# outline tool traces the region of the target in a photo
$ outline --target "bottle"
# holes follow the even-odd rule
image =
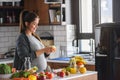
[[[26,71],[27,70],[31,68],[31,66],[30,57],[25,57],[24,67]]]
[[[48,72],[52,72],[51,68],[48,64],[46,70]]]
[[[13,11],[12,14],[12,23],[15,23],[15,16]]]
[[[3,22],[3,19],[2,12],[0,12],[0,24],[4,23]]]

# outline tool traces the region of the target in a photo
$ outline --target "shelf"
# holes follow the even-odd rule
[[[54,7],[52,8],[57,7],[61,7],[61,5],[59,4],[50,4],[49,7]]]
[[[54,25],[60,25],[62,23],[58,22],[52,22],[49,24]]]
[[[4,24],[0,24],[0,26],[18,26],[20,24],[18,23],[2,23]]]
[[[47,4],[51,4],[62,3],[62,0],[45,0],[43,1]]]
[[[1,0],[0,3],[0,12],[1,10],[0,15],[0,24],[1,22],[0,27],[2,26],[6,26],[4,27],[9,26],[18,26],[19,24],[19,16],[20,12],[24,9],[23,0]]]
[[[0,9],[23,9],[23,7],[21,5],[20,7],[16,6],[0,6]]]
[[[20,0],[0,0],[0,2],[18,2],[22,0]]]

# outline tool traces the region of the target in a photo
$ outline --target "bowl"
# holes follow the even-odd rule
[[[13,74],[0,74],[0,80],[1,78],[4,79],[10,79],[12,75]]]

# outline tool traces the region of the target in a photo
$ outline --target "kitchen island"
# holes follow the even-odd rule
[[[71,74],[68,76],[63,77],[63,78],[56,76],[51,80],[97,80],[97,72],[96,71],[86,70],[88,71],[84,74],[79,73],[75,74]],[[62,65],[65,64],[67,65],[65,66],[67,66],[69,62],[67,61],[59,61],[51,60],[47,60],[49,64],[50,63],[54,63],[57,65],[55,66],[59,66],[58,69],[59,69],[62,67],[66,65]],[[0,62],[0,64],[4,63],[8,64],[13,63],[13,59],[1,59]],[[90,65],[90,66],[95,64],[93,63],[89,63],[86,65]],[[57,64],[56,63],[58,63],[62,66],[60,66]],[[54,69],[54,68],[53,67],[53,69]],[[55,68],[55,70],[56,70],[56,69]],[[60,67],[60,68],[59,68],[59,67]]]
[[[59,77],[55,77],[51,80],[98,80],[97,77],[97,72],[95,71],[87,71],[87,72],[83,74],[79,73],[75,74],[71,74],[68,76],[62,77],[64,78]]]
[[[69,76],[61,77],[56,76],[51,80],[98,80],[97,77],[97,72],[93,71],[87,71],[86,73],[82,74],[79,73],[75,74],[70,74]],[[1,80],[13,80],[11,79],[0,79]],[[47,79],[45,80],[50,80],[48,79]]]
[[[52,69],[57,69],[67,67],[69,64],[69,60],[59,60],[53,59],[49,59],[47,60],[48,64],[48,66],[49,64]],[[87,70],[91,71],[95,71],[95,61],[86,61],[85,68],[86,66]]]
[[[57,69],[65,67],[69,65],[69,61],[65,61],[53,60],[48,59],[47,61],[49,66],[50,65],[52,69]],[[95,71],[95,62],[91,61],[88,61],[86,65],[85,65],[87,69],[87,70],[94,71]],[[0,64],[4,64],[2,63],[6,64],[10,64],[12,67],[13,62],[13,58],[8,58],[4,59],[0,59]]]

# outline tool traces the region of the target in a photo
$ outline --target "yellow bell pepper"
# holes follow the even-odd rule
[[[34,75],[30,75],[27,77],[31,80],[37,80],[37,77]]]

